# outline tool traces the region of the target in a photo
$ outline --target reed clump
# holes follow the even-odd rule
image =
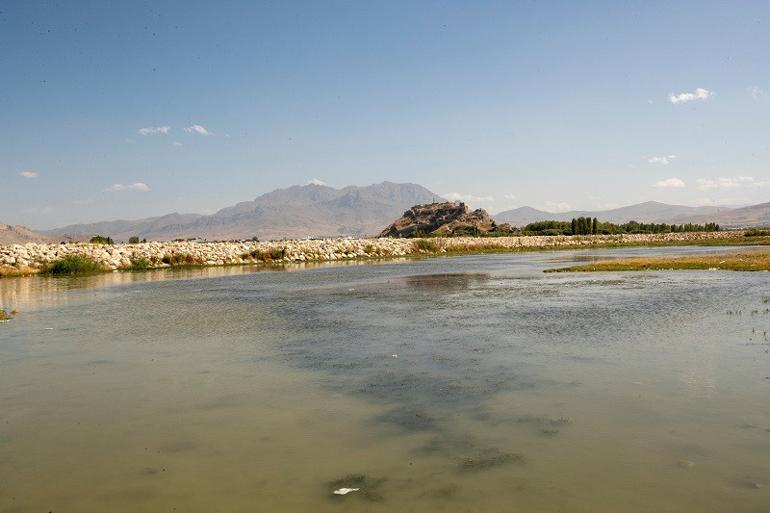
[[[153,264],[148,258],[142,257],[132,258],[129,265],[122,268],[122,270],[131,271],[145,271],[153,268]]]
[[[438,245],[435,241],[422,238],[413,240],[413,246],[416,251],[427,252],[436,252],[440,249]]]
[[[83,255],[67,255],[57,260],[42,266],[40,270],[40,274],[57,275],[80,275],[100,273],[105,271],[104,266],[93,258]]]
[[[186,253],[173,253],[171,254],[165,254],[161,259],[162,263],[173,267],[178,266],[187,266],[202,265],[205,263],[193,255]]]
[[[286,252],[285,248],[271,248],[273,249],[263,250],[255,249],[249,252],[243,253],[241,256],[242,259],[250,259],[269,263],[281,260],[286,257]]]

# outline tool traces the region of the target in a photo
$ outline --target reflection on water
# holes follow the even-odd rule
[[[0,328],[0,512],[49,511],[275,511],[382,511],[761,512],[770,501],[770,378],[768,283],[764,275],[721,272],[547,275],[541,270],[577,258],[687,252],[688,248],[647,249],[629,249],[451,258],[349,266],[319,266],[292,273],[236,268],[198,269],[175,273],[113,274],[70,280],[32,278],[0,281],[0,302],[20,309],[18,317]]]

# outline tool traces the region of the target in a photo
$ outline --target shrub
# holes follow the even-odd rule
[[[12,319],[12,316],[13,312],[10,313],[12,314],[8,314],[5,310],[1,309],[0,310],[0,322],[4,322]]]
[[[138,257],[140,258],[131,259],[130,264],[127,269],[133,271],[142,271],[150,269],[152,267],[152,263],[148,259],[143,257]]]
[[[104,266],[92,258],[84,255],[68,255],[49,264],[44,265],[40,270],[41,274],[62,275],[69,275],[92,274],[104,271]]]
[[[100,235],[94,235],[89,241],[90,243],[95,244],[107,244],[111,245],[115,243],[114,242],[112,238],[108,236],[109,237],[105,237]]]
[[[137,244],[141,241],[140,240],[138,236],[133,236],[128,239],[128,243],[131,244]]]
[[[369,243],[364,246],[364,252],[368,254],[372,254],[375,253],[375,246],[370,243]]]
[[[162,257],[161,261],[165,264],[172,266],[182,266],[199,265],[202,263],[196,259],[193,255],[185,253],[176,253],[172,254],[167,254]]]
[[[744,234],[745,237],[769,236],[770,236],[770,229],[766,228],[752,228],[745,231]]]
[[[267,251],[256,249],[241,255],[242,258],[250,258],[268,263],[276,260],[280,260],[284,258],[286,253],[285,248],[275,248]]]
[[[418,239],[413,241],[413,245],[414,249],[420,251],[435,252],[439,250],[438,245],[434,241],[426,239]]]

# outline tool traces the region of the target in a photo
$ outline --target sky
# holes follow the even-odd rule
[[[281,187],[314,182],[336,187],[392,181],[418,183],[447,198],[460,199],[494,213],[525,205],[552,211],[610,208],[650,200],[689,205],[742,205],[770,201],[770,3],[765,0],[712,2],[381,1],[219,1],[139,2],[0,0],[0,222],[42,228],[109,219],[131,219],[177,212],[209,213]]]

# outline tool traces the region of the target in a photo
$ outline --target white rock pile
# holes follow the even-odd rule
[[[709,239],[721,239],[742,236],[743,231],[711,232],[577,236],[468,237],[417,239],[399,239],[395,238],[298,240],[263,242],[158,242],[107,245],[82,243],[34,243],[0,246],[0,269],[35,272],[43,266],[69,255],[82,255],[90,257],[102,264],[106,270],[129,269],[136,261],[143,261],[153,268],[169,267],[175,265],[204,265],[208,266],[263,263],[334,261],[358,258],[380,258],[424,254],[536,248],[587,246],[599,246],[609,244],[640,244],[662,242],[682,242]]]

